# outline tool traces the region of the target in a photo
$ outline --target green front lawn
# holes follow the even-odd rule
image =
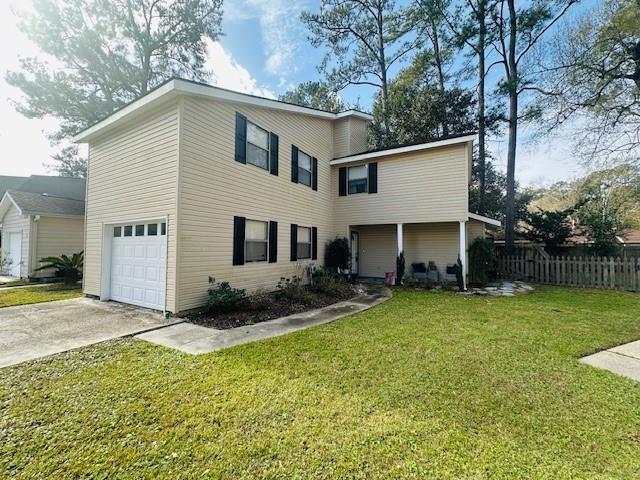
[[[13,478],[382,478],[640,478],[640,384],[578,363],[579,356],[611,345],[640,338],[640,296],[635,294],[547,288],[526,296],[514,298],[467,298],[450,293],[396,291],[394,298],[367,312],[316,328],[208,355],[191,356],[133,339],[114,341],[0,371],[0,477]]]
[[[0,289],[0,307],[4,307],[29,304],[47,302],[51,301],[68,299],[82,296],[82,288],[68,288],[61,284],[47,286],[38,286],[22,288]]]

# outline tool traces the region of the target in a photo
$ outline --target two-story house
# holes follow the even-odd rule
[[[484,224],[497,222],[468,213],[468,194],[473,136],[463,136],[423,144],[367,152],[367,126],[373,117],[358,111],[331,113],[181,80],[171,80],[74,137],[75,141],[89,144],[84,280],[85,294],[178,313],[205,304],[208,276],[251,290],[275,287],[280,278],[299,274],[308,263],[322,265],[326,241],[341,235],[351,239],[354,269],[362,277],[382,277],[388,271],[394,271],[397,251],[405,252],[407,265],[414,261],[435,261],[441,269],[460,258],[466,263],[465,249],[471,239],[484,234]]]

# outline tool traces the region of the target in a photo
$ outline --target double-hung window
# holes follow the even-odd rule
[[[312,185],[312,158],[304,152],[299,151],[298,156],[298,182],[305,185],[310,186]]]
[[[268,170],[269,168],[269,132],[248,121],[247,123],[247,142],[246,161],[263,169]]]
[[[250,220],[246,220],[245,241],[245,262],[254,262],[267,261],[268,249],[268,222]]]
[[[367,165],[358,165],[360,166],[348,167],[348,193],[350,194],[363,193],[367,191],[368,177],[368,169]]]
[[[311,228],[307,227],[302,227],[298,226],[297,229],[297,259],[307,259],[311,258],[312,243]]]

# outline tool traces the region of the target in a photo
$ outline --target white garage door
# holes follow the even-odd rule
[[[147,222],[143,223],[114,225],[112,238],[110,298],[113,300],[159,310],[165,309],[166,253],[166,224],[162,222]]]

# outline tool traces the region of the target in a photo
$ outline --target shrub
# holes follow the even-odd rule
[[[349,283],[343,278],[326,269],[318,269],[312,277],[312,285],[311,287],[314,292],[321,293],[340,299],[346,299],[352,297],[354,293],[353,289]]]
[[[493,241],[482,238],[476,238],[471,244],[468,249],[469,257],[469,273],[471,283],[475,284],[484,285],[494,278],[496,269],[494,249]]]
[[[246,302],[248,309],[256,311],[266,310],[270,308],[274,300],[273,296],[263,289],[259,289],[252,294],[247,297]]]
[[[63,276],[65,285],[73,285],[78,281],[79,273],[83,266],[83,251],[75,253],[70,257],[64,254],[59,257],[45,257],[39,260],[43,265],[34,271],[39,271],[47,269],[56,269],[56,275]]]
[[[228,282],[215,283],[215,278],[209,277],[209,283],[207,308],[210,313],[225,313],[238,309],[245,300],[247,295],[245,289],[238,289],[231,287]]]
[[[432,279],[426,278],[418,278],[409,276],[405,281],[405,285],[410,287],[423,289],[428,290],[435,288],[436,284]]]
[[[302,278],[296,275],[291,278],[282,277],[277,285],[277,293],[278,297],[294,302],[304,302],[309,299],[310,295],[309,290],[303,285]]]
[[[349,269],[351,257],[350,254],[350,247],[348,239],[343,237],[336,237],[336,238],[328,242],[325,249],[325,265],[326,267],[335,271],[339,268],[344,269]]]

